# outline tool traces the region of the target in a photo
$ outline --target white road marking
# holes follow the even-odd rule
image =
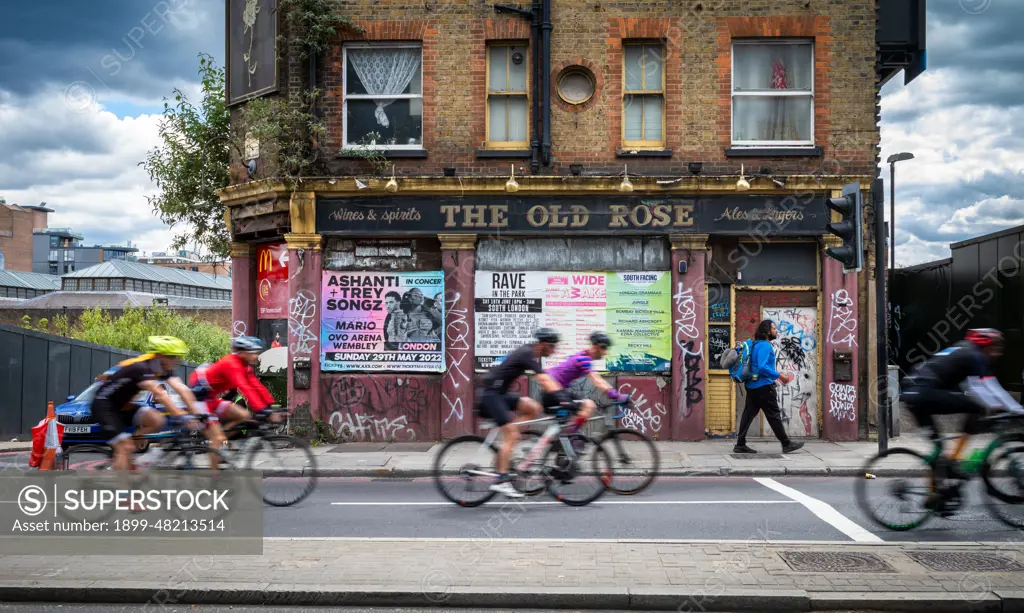
[[[777,504],[796,504],[800,501],[788,500],[696,500],[692,501],[594,501],[591,505],[714,505],[729,504],[752,505]],[[332,502],[331,505],[338,506],[457,506],[450,502],[378,501],[372,502]],[[504,504],[520,502],[525,499],[509,499],[504,501],[490,502],[480,506],[493,506],[497,504]],[[525,502],[530,505],[560,505],[565,506],[563,502],[553,501]]]
[[[801,504],[821,519],[857,542],[871,543],[882,542],[881,538],[860,526],[837,511],[827,503],[802,493],[792,488],[781,484],[770,478],[754,478],[757,482]]]

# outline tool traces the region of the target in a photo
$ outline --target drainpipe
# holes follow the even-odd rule
[[[542,92],[543,106],[542,110],[543,118],[543,166],[550,166],[551,143],[550,126],[551,120],[550,73],[551,68],[550,55],[550,35],[552,27],[551,20],[551,0],[541,0],[543,8],[543,21],[541,26],[543,39],[543,54],[541,70],[542,74]]]
[[[542,134],[541,121],[541,111],[540,84],[537,77],[541,64],[540,17],[540,0],[534,0],[532,10],[526,10],[510,5],[498,4],[494,6],[496,13],[508,12],[516,14],[522,17],[531,19],[532,74],[533,102],[531,112],[532,116],[533,134],[531,142],[531,172],[535,174],[540,170],[540,143]]]

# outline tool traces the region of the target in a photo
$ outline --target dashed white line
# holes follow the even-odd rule
[[[821,519],[835,528],[856,542],[871,543],[882,542],[881,538],[860,526],[837,511],[830,505],[787,486],[781,484],[770,478],[754,478],[757,482],[801,504]]]

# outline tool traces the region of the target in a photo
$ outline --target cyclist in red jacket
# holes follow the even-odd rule
[[[223,425],[225,431],[251,418],[251,412],[234,403],[225,396],[227,392],[238,392],[244,397],[248,406],[255,412],[261,412],[269,408],[275,401],[265,386],[259,381],[253,368],[265,346],[259,338],[248,336],[241,336],[233,339],[231,353],[211,364],[205,364],[192,373],[189,380],[189,385],[197,399],[205,402],[210,413],[216,416]]]

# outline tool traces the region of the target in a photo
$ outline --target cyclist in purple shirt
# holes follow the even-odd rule
[[[585,376],[588,377],[593,386],[607,395],[611,400],[619,400],[624,396],[620,393],[592,369],[592,361],[603,359],[612,343],[610,337],[602,331],[594,331],[590,337],[591,346],[587,349],[570,356],[547,373],[566,391],[574,381]],[[596,404],[593,400],[584,399],[568,432],[575,432],[589,419],[596,409]],[[543,406],[554,406],[558,404],[557,399],[546,394],[542,399]]]

